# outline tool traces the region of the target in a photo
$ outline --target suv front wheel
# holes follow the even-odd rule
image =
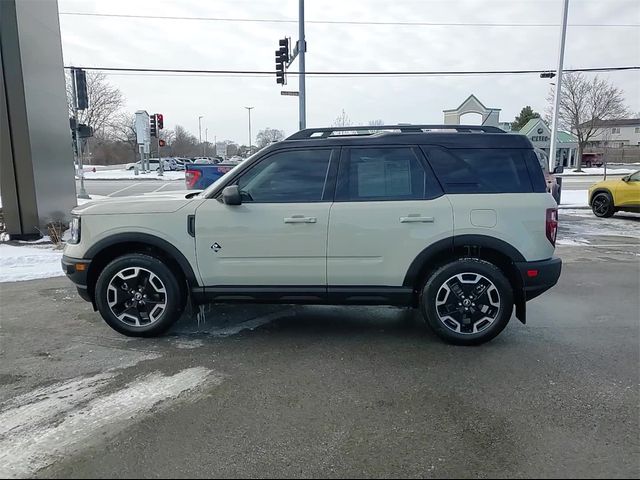
[[[96,305],[103,318],[113,329],[127,336],[150,337],[162,334],[180,317],[185,305],[185,294],[176,277],[166,265],[156,257],[139,253],[132,253],[117,258],[109,263],[100,274],[96,283],[95,294]]]
[[[510,319],[513,308],[513,292],[509,281],[498,267],[486,261],[474,258],[463,258],[452,262],[436,270],[427,281],[421,295],[421,308],[428,324],[439,337],[451,343],[459,345],[476,345],[484,343],[496,337],[506,326]]]

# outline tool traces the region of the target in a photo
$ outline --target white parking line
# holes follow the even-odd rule
[[[113,196],[118,193],[120,193],[128,189],[142,184],[143,183],[140,182],[133,184],[111,193],[112,194],[106,195],[109,197]]]
[[[156,189],[151,192],[157,192],[168,186],[172,186],[171,185],[170,183],[166,183],[162,185]]]

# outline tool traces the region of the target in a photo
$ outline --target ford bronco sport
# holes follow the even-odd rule
[[[526,302],[552,287],[560,277],[561,261],[553,256],[557,229],[557,206],[548,189],[532,145],[526,137],[483,126],[398,125],[394,126],[306,129],[266,148],[233,169],[202,192],[176,193],[107,199],[73,209],[72,238],[64,250],[63,267],[83,298],[91,303],[113,329],[130,336],[153,336],[165,332],[180,316],[188,303],[244,302],[352,305],[392,305],[419,308],[434,332],[448,342],[467,345],[484,343],[503,331],[513,314],[525,323]]]

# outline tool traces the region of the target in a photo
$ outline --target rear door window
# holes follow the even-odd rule
[[[411,147],[379,147],[377,148],[347,148],[343,149],[340,165],[335,201],[376,201],[417,200],[434,198],[443,194],[432,173],[425,168]]]
[[[531,150],[521,149],[447,149],[440,147],[426,147],[425,153],[445,192],[450,194],[461,193],[526,193],[535,191],[530,178],[527,166],[527,156],[533,154]]]

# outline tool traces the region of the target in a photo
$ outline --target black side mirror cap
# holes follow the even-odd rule
[[[564,166],[560,165],[561,166],[556,166],[554,170],[554,174],[562,174],[564,171]]]
[[[241,195],[239,189],[237,185],[232,185],[225,188],[222,193],[222,198],[223,202],[227,205],[242,205],[242,200]]]

